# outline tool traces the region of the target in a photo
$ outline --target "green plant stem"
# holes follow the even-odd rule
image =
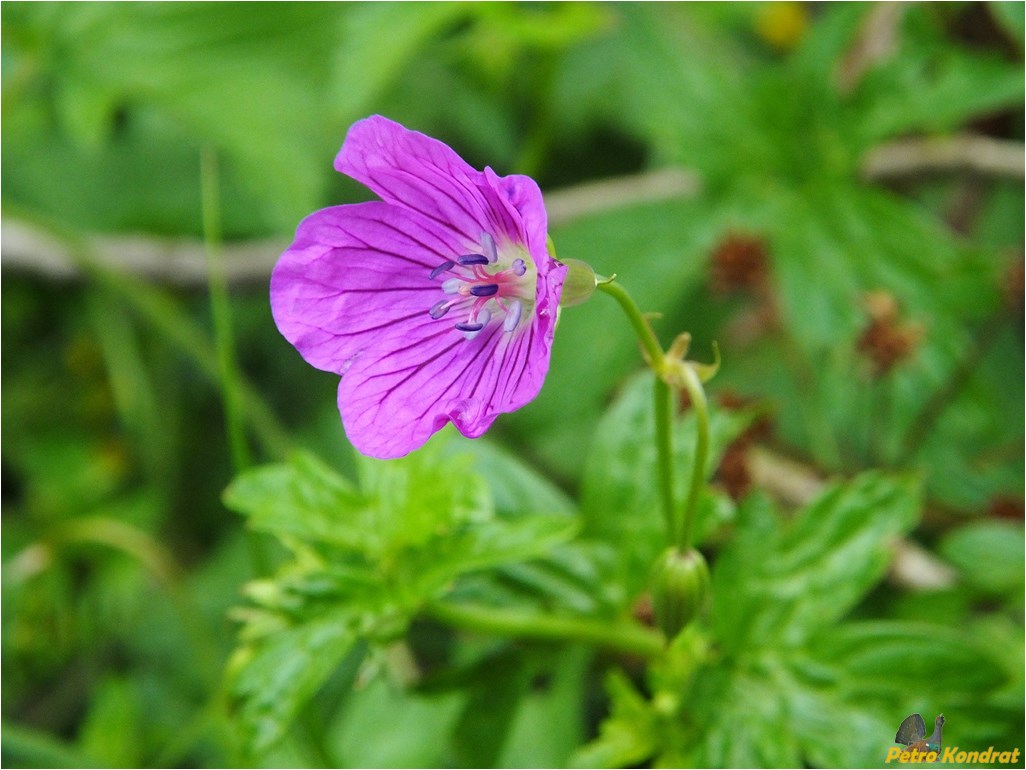
[[[651,327],[629,293],[612,279],[599,279],[597,288],[615,299],[626,315],[641,345],[647,361],[656,374],[654,389],[654,408],[660,494],[668,538],[672,543],[676,538],[676,508],[674,498],[674,477],[672,440],[673,406],[673,393],[661,376],[665,367],[665,355]]]
[[[618,284],[612,279],[599,278],[597,288],[615,299],[624,311],[636,334],[649,364],[658,375],[663,373],[665,356],[658,340],[644,316],[631,296]]]
[[[665,648],[663,637],[658,632],[639,626],[573,618],[545,616],[516,610],[459,604],[451,602],[431,602],[425,608],[426,615],[452,627],[472,632],[546,641],[580,642],[623,653],[649,658],[659,656]]]
[[[675,411],[674,393],[666,382],[657,375],[654,379],[654,408],[660,494],[667,534],[671,542],[677,542],[677,520],[674,493],[673,441],[672,428]]]
[[[246,439],[239,388],[239,379],[232,332],[230,308],[222,258],[219,180],[217,157],[213,148],[207,146],[202,149],[200,165],[202,216],[205,248],[207,257],[209,293],[219,367],[227,435],[236,474],[251,465],[250,451]]]
[[[707,401],[701,380],[693,367],[685,364],[681,369],[684,388],[689,395],[696,418],[697,433],[693,469],[687,498],[684,506],[681,524],[678,534],[677,544],[682,553],[690,549],[699,499],[705,480],[705,474],[709,445],[709,427]]]

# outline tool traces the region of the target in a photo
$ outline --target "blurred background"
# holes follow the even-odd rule
[[[925,486],[924,515],[894,589],[875,596],[878,612],[976,630],[1003,651],[1016,681],[990,735],[1022,742],[1023,487],[1024,6],[1020,3],[425,3],[4,3],[2,7],[2,235],[3,763],[8,766],[227,766],[237,760],[234,733],[217,700],[236,629],[227,616],[243,583],[263,571],[241,521],[219,499],[237,469],[307,447],[343,470],[353,464],[335,407],[336,376],[309,368],[273,327],[266,293],[270,270],[302,216],[325,205],[368,199],[367,190],[332,171],[332,161],[351,122],[377,112],[445,141],[474,166],[535,176],[546,195],[557,252],[619,276],[664,337],[688,329],[700,361],[719,343],[724,367],[708,388],[717,409],[756,404],[767,416],[723,460],[716,481],[738,499],[760,486],[802,498],[794,484],[870,468],[909,469]],[[599,298],[563,313],[548,380],[537,402],[499,420],[491,435],[571,494],[578,490],[588,443],[616,390],[641,364],[637,345],[611,303]],[[243,435],[226,433],[223,377],[234,380]]]

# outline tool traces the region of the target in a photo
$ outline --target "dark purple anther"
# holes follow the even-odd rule
[[[446,260],[445,262],[432,270],[429,275],[430,279],[434,279],[440,274],[449,270],[456,265],[452,260]]]
[[[458,323],[454,325],[457,330],[465,332],[477,332],[484,328],[484,324],[480,323]]]
[[[471,287],[470,292],[473,296],[480,297],[485,297],[492,296],[498,293],[499,287],[497,284],[484,284]]]
[[[451,306],[451,303],[447,300],[440,300],[431,307],[429,311],[431,318],[436,320],[442,317],[447,313]]]
[[[489,260],[486,256],[473,254],[469,254],[458,257],[459,264],[467,266],[472,265],[483,265],[488,264]]]

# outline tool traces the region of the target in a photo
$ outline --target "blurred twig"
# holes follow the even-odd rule
[[[862,158],[862,173],[868,179],[877,180],[902,176],[911,176],[946,171],[966,171],[989,175],[1022,179],[1026,174],[1026,147],[1020,142],[966,133],[945,137],[921,137],[892,141],[872,149]]]
[[[753,484],[790,506],[803,507],[809,504],[826,489],[827,483],[820,475],[810,468],[765,447],[755,445],[747,449],[747,463]],[[911,540],[901,539],[894,544],[894,554],[890,567],[890,579],[898,585],[918,590],[937,590],[952,586],[956,579],[955,571],[929,551]]]
[[[206,285],[208,273],[206,250],[202,241],[139,236],[89,236],[89,248],[99,265],[104,268],[168,284],[197,287]],[[588,183],[545,195],[550,224],[560,225],[582,217],[626,206],[691,196],[698,191],[697,175],[684,170],[671,168]],[[4,218],[2,225],[2,250],[0,264],[5,270],[18,269],[57,279],[74,279],[83,274],[64,241],[48,234],[45,230],[16,219]],[[219,255],[224,276],[229,283],[266,282],[275,263],[289,243],[286,239],[270,238],[224,244]]]
[[[866,72],[876,63],[886,58],[897,50],[899,28],[903,19],[907,4],[903,2],[883,2],[875,4],[865,17],[856,37],[851,46],[839,62],[836,77],[837,88],[843,94],[851,93]]]

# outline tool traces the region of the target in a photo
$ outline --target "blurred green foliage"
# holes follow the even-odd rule
[[[1023,191],[1021,169],[1002,172],[971,166],[870,173],[872,154],[892,140],[941,142],[967,133],[1023,147],[1023,4],[921,3],[890,12],[870,4],[385,3],[6,3],[2,5],[2,196],[5,218],[39,225],[72,250],[82,278],[63,282],[5,268],[2,287],[3,763],[7,766],[334,766],[877,765],[906,714],[947,714],[945,741],[966,749],[1023,746]],[[584,633],[599,626],[643,649],[647,569],[662,547],[646,379],[630,332],[604,297],[564,312],[543,394],[476,443],[443,434],[423,452],[389,465],[351,456],[335,410],[336,377],[309,369],[272,327],[264,279],[231,286],[231,318],[242,381],[237,394],[260,468],[234,468],[224,428],[217,339],[206,293],[111,271],[81,240],[90,233],[202,238],[200,151],[217,152],[225,239],[285,238],[310,210],[368,195],[330,167],[349,124],[374,111],[446,141],[475,166],[535,175],[547,193],[582,182],[674,166],[695,172],[699,190],[660,201],[620,200],[613,209],[560,221],[551,231],[561,256],[583,259],[628,286],[664,339],[689,329],[700,357],[718,339],[724,365],[712,384],[714,448],[698,533],[714,574],[712,611],[653,664]],[[814,497],[789,506],[735,470],[739,450],[755,442],[836,480]],[[578,636],[454,631],[444,608],[491,607],[521,618],[568,619]],[[899,537],[926,556],[935,579],[918,583],[888,571]],[[692,420],[686,410],[675,427],[680,467],[690,467]]]

